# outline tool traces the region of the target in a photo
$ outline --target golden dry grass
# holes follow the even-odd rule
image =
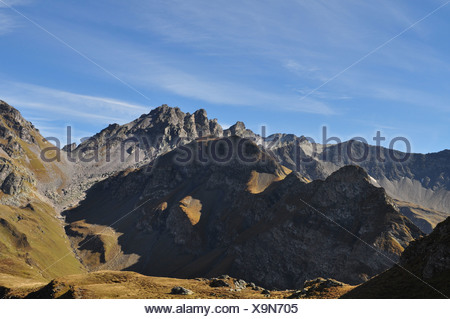
[[[270,299],[285,299],[295,292],[291,290],[281,291],[271,291],[269,295],[262,294],[261,290],[255,291],[248,287],[240,291],[236,291],[233,278],[224,279],[231,287],[211,288],[209,279],[179,279],[163,277],[153,277],[141,275],[133,272],[117,271],[100,271],[87,274],[72,275],[58,278],[47,284],[42,282],[22,281],[18,278],[12,278],[7,285],[0,275],[0,284],[9,288],[8,297],[17,297],[22,298],[31,293],[29,297],[40,298],[72,298],[95,299]],[[316,293],[309,297],[314,299],[323,298],[338,298],[353,288],[351,285],[342,287],[332,287]],[[174,295],[170,293],[174,286],[181,286],[192,291],[193,295]]]
[[[0,216],[4,221],[0,227],[0,273],[21,277],[48,279],[64,275],[84,272],[84,269],[73,253],[61,223],[55,216],[55,211],[47,204],[33,200],[28,207],[20,208],[0,205]]]

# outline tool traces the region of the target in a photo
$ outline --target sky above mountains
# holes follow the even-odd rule
[[[381,145],[388,146],[391,139],[397,136],[409,138],[414,152],[431,152],[450,148],[447,138],[450,134],[450,43],[447,39],[450,28],[450,1],[437,0],[359,1],[355,0],[217,1],[144,1],[0,0],[0,39],[2,43],[0,54],[0,98],[17,108],[47,136],[63,137],[66,125],[71,125],[76,138],[90,136],[111,123],[124,124],[162,104],[179,107],[187,113],[204,107],[211,118],[218,118],[221,125],[228,126],[240,120],[257,133],[264,124],[269,134],[279,132],[310,136],[321,142],[323,125],[328,126],[328,136],[336,136],[344,140],[360,135],[370,142],[378,130],[388,140]]]

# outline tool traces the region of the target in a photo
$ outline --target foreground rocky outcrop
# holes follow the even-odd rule
[[[450,217],[436,226],[435,230],[429,235],[423,238],[413,241],[407,249],[402,254],[399,264],[387,271],[373,278],[344,296],[346,298],[448,298],[450,295]]]
[[[295,292],[292,295],[288,296],[288,299],[313,298],[318,296],[322,296],[325,292],[328,295],[333,291],[351,290],[353,287],[346,284],[330,278],[325,279],[320,277],[315,279],[311,280],[305,282],[302,289]]]

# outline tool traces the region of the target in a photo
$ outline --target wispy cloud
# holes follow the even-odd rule
[[[9,33],[16,28],[18,24],[17,23],[11,16],[0,11],[0,35],[4,35],[3,34]]]
[[[33,2],[33,0],[0,0],[0,8],[5,7],[9,7],[27,5]]]
[[[32,3],[32,0],[0,0],[0,36],[11,32],[22,25],[16,15],[10,9],[10,7],[23,6]]]
[[[150,89],[154,91],[164,91],[178,96],[197,100],[201,102],[232,106],[246,106],[289,111],[310,113],[327,115],[334,114],[334,111],[326,101],[319,98],[308,98],[302,100],[300,94],[294,89],[289,89],[280,90],[265,86],[256,86],[234,75],[234,80],[224,80],[221,74],[213,72],[206,66],[196,61],[189,61],[179,60],[180,56],[171,54],[163,55],[151,50],[144,46],[126,42],[125,40],[106,36],[99,37],[87,34],[78,35],[69,30],[68,32],[74,40],[72,45],[78,47],[77,43],[86,42],[97,43],[92,47],[83,47],[83,51],[90,57],[101,61],[102,66],[112,72],[125,81],[142,90]],[[92,65],[92,69],[97,71],[96,67]],[[114,55],[105,53],[114,52]]]
[[[134,80],[138,83],[147,83],[178,95],[211,103],[224,105],[247,106],[267,108],[275,108],[281,110],[329,115],[335,113],[326,103],[316,99],[309,98],[302,100],[300,95],[294,92],[278,93],[251,88],[245,84],[226,82],[215,79],[202,79],[201,77],[178,70],[159,66],[159,72],[155,72],[154,67],[151,75],[142,75]]]
[[[0,98],[6,102],[17,108],[28,118],[32,119],[35,126],[48,134],[52,134],[56,131],[61,133],[57,135],[63,134],[65,125],[75,125],[81,131],[85,125],[80,123],[90,123],[101,128],[108,124],[115,123],[123,124],[128,121],[133,119],[144,113],[148,113],[151,108],[127,102],[105,97],[92,96],[80,94],[24,83],[0,81]],[[47,129],[55,125],[53,130]]]
[[[446,98],[439,94],[434,94],[428,91],[411,89],[412,88],[398,86],[394,87],[382,86],[377,84],[376,86],[372,87],[372,97],[376,99],[388,100],[402,103],[407,105],[411,105],[422,108],[438,110],[446,113],[450,112],[450,99]]]
[[[441,115],[448,109],[449,94],[446,89],[450,83],[444,72],[450,70],[445,34],[448,24],[443,10],[410,30],[347,71],[348,67],[446,1],[442,0],[418,1],[303,0],[268,1],[248,0],[232,5],[226,0],[118,1],[99,0],[84,6],[72,1],[58,1],[42,12],[35,6],[26,12],[50,31],[103,67],[151,98],[151,103],[173,103],[188,107],[200,106],[217,110],[216,116],[229,123],[235,120],[228,117],[231,107],[244,122],[257,111],[269,117],[280,110],[307,113],[304,117],[316,120],[333,113],[333,120],[346,130],[345,119],[371,114],[374,125],[388,121],[393,128],[404,119],[404,110],[409,106],[416,110],[428,108]],[[75,93],[30,86],[14,87],[11,83],[4,87],[0,84],[6,100],[26,110],[32,117],[39,118],[41,109],[60,121],[67,122],[67,118],[90,122],[93,126],[132,119],[149,110],[135,101],[144,101],[101,69],[41,32],[41,38],[31,26],[20,33],[25,43],[39,48],[46,58],[41,60],[34,55],[27,60],[20,44],[15,47],[19,52],[16,63],[24,62],[23,70],[30,74],[39,74],[41,83],[54,83],[53,73],[73,76],[70,83],[76,83]],[[124,93],[124,101],[111,100],[109,91],[119,88],[114,96]],[[31,76],[15,75],[12,70],[8,78],[27,79]],[[391,121],[374,113],[374,109],[391,116]],[[306,98],[302,98],[318,86],[322,87]],[[344,74],[326,82],[344,70]],[[3,28],[7,33],[12,22]],[[44,127],[50,127],[44,121],[40,121]],[[8,9],[0,8],[0,15]],[[84,77],[87,81],[75,81]]]
[[[336,100],[349,99],[345,91],[329,94],[321,91],[303,100],[299,93],[325,81],[354,61],[351,56],[358,58],[370,48],[414,20],[415,16],[400,6],[393,6],[391,2],[382,0],[376,3],[350,0],[344,4],[334,0],[302,1],[291,0],[283,4],[266,4],[262,6],[256,1],[242,2],[240,10],[228,6],[225,1],[187,3],[183,1],[141,3],[132,1],[129,5],[113,4],[124,10],[116,10],[116,14],[125,10],[128,17],[131,13],[135,19],[131,21],[117,14],[111,21],[125,27],[160,35],[165,42],[174,42],[195,50],[193,60],[180,53],[159,54],[157,49],[146,47],[144,36],[140,47],[114,36],[100,39],[97,35],[84,33],[80,42],[97,44],[89,48],[81,47],[82,51],[93,58],[102,56],[101,64],[134,86],[160,89],[179,96],[215,104],[265,107],[320,114],[335,114],[331,104]],[[261,54],[261,63],[269,63],[274,60],[281,60],[282,69],[272,71],[281,73],[286,70],[298,76],[298,83],[292,84],[284,90],[251,84],[240,80],[226,81],[220,73],[217,77],[200,59],[201,55],[220,54],[225,55],[231,53],[236,55]],[[382,12],[388,22],[381,29],[379,22],[373,17],[375,12]],[[66,25],[60,28],[65,33],[74,34]],[[93,15],[86,14],[85,19],[98,19]],[[252,72],[250,63],[244,67]],[[113,58],[104,52],[114,52]],[[270,74],[265,73],[266,80],[270,80]]]
[[[3,92],[1,97],[5,100],[15,104],[19,103],[22,108],[40,108],[44,111],[47,110],[64,115],[73,115],[88,120],[92,117],[99,119],[103,118],[108,120],[115,119],[119,121],[123,121],[122,115],[126,115],[141,114],[149,111],[148,107],[110,98],[85,95],[59,90],[26,83],[0,81],[0,88]],[[114,114],[117,116],[108,116],[104,114]]]

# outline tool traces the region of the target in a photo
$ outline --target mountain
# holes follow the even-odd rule
[[[420,206],[422,214],[413,220],[424,232],[430,233],[435,224],[450,216],[450,150],[429,154],[407,154],[380,147],[372,146],[355,141],[326,145],[312,143],[305,137],[298,137],[292,134],[274,134],[267,137],[262,137],[246,128],[244,123],[239,122],[224,131],[215,119],[209,120],[205,110],[201,109],[192,114],[183,112],[178,108],[163,105],[125,125],[113,124],[79,145],[69,145],[64,148],[74,165],[72,181],[60,199],[62,206],[76,205],[79,200],[83,198],[84,192],[97,182],[120,171],[130,168],[136,168],[149,164],[160,155],[199,138],[237,136],[251,139],[284,166],[299,173],[309,180],[324,179],[345,165],[358,165],[365,169],[372,178],[393,198],[403,203],[401,207]],[[411,218],[416,214],[403,209]],[[395,159],[408,158],[404,162]],[[357,160],[364,157],[363,161]]]
[[[431,234],[423,238],[414,241],[405,250],[402,254],[400,259],[400,263],[387,271],[373,278],[355,289],[344,296],[344,298],[436,298],[448,298],[450,295],[450,217],[438,224]]]
[[[355,141],[351,141],[330,145],[324,145],[311,143],[305,138],[292,135],[277,134],[269,136],[266,140],[266,148],[285,166],[300,173],[311,180],[325,178],[338,169],[346,165],[359,165],[384,188],[390,196],[400,201],[420,206],[429,212],[430,219],[425,218],[423,222],[417,223],[422,230],[428,233],[431,231],[430,226],[436,226],[436,220],[443,221],[450,213],[450,150],[429,154],[407,154],[380,147],[372,146]],[[406,159],[404,161],[395,159]]]
[[[19,277],[31,278],[43,280],[63,275],[84,272],[84,268],[76,257],[65,234],[63,227],[63,223],[48,194],[60,192],[67,182],[66,167],[65,162],[51,162],[41,159],[40,154],[43,149],[56,148],[51,144],[46,142],[32,124],[24,119],[18,111],[4,102],[0,100],[0,236],[0,281],[4,276],[10,279]],[[58,153],[54,150],[46,153],[54,156]]]
[[[422,235],[421,231],[399,212],[382,188],[372,185],[370,178],[361,168],[353,166],[344,167],[323,181],[319,180],[311,182],[283,167],[276,160],[250,140],[236,137],[228,139],[214,139],[195,141],[158,157],[155,163],[149,166],[120,173],[99,183],[89,190],[86,199],[75,208],[63,213],[68,224],[67,231],[85,264],[93,270],[106,268],[127,269],[148,275],[187,278],[203,276],[210,277],[225,273],[271,288],[293,288],[301,286],[305,280],[325,276],[352,284],[359,283],[390,267],[410,241]],[[108,226],[108,236],[116,238],[113,248],[104,234],[92,239],[99,225]],[[228,162],[218,163],[213,157],[227,158],[230,153]],[[359,240],[338,226],[340,224],[363,240]],[[180,162],[187,154],[193,154],[192,161]],[[238,158],[239,154],[250,162],[245,163]],[[114,250],[118,253],[107,253]]]
[[[191,114],[163,105],[125,125],[113,124],[79,145],[71,143],[60,150],[45,140],[34,126],[23,118],[18,111],[4,102],[0,102],[0,287],[12,282],[32,290],[57,277],[69,281],[68,275],[90,282],[90,274],[96,272],[131,270],[145,275],[187,278],[214,277],[225,273],[254,282],[269,289],[302,287],[305,281],[320,277],[332,278],[351,284],[359,284],[391,267],[411,241],[424,235],[418,226],[427,233],[449,213],[444,209],[448,198],[448,151],[424,155],[414,153],[406,163],[376,162],[370,146],[369,161],[356,164],[350,157],[339,157],[339,147],[350,144],[360,155],[363,145],[348,142],[337,145],[312,144],[304,137],[282,134],[265,137],[255,134],[240,121],[225,131],[201,109]]]
[[[4,195],[0,199],[1,203],[8,204],[18,205],[25,202],[30,197],[45,201],[49,192],[63,188],[67,183],[66,173],[67,167],[66,162],[62,159],[58,161],[56,159],[57,152],[54,146],[45,140],[31,123],[27,121],[21,116],[20,112],[4,102],[0,100],[0,180],[1,184],[0,189]],[[46,153],[48,160],[41,158],[41,152],[45,149],[50,150]]]

